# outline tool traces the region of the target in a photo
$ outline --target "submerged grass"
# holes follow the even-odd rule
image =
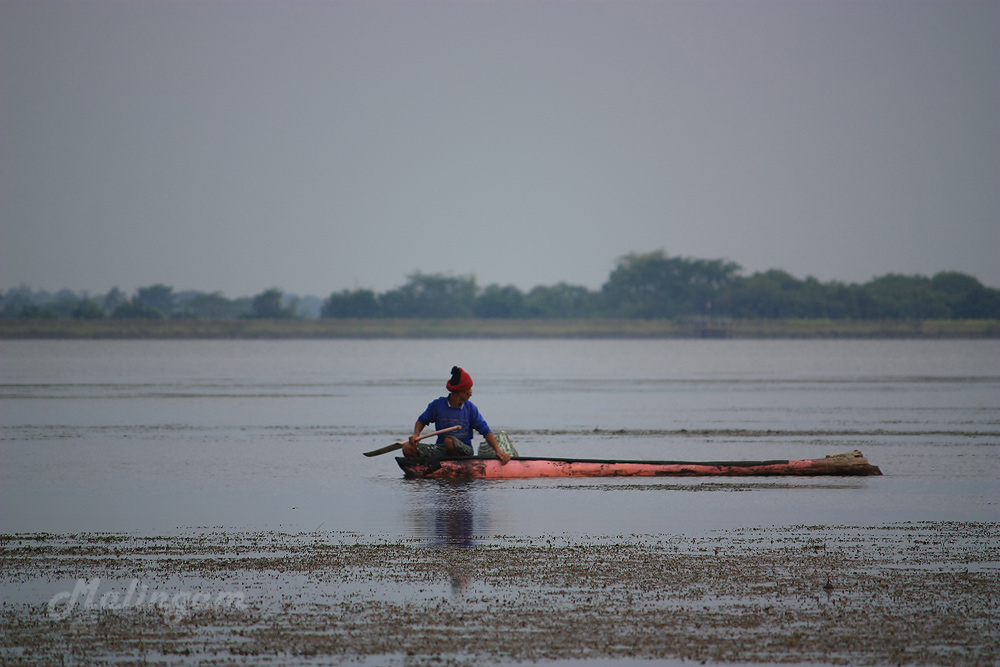
[[[454,544],[382,539],[339,533],[222,532],[174,536],[20,534],[0,536],[3,583],[39,591],[4,603],[0,617],[0,655],[12,664],[173,664],[179,659],[207,664],[313,664],[467,665],[575,659],[679,659],[703,662],[967,666],[997,664],[999,640],[997,596],[1000,584],[1000,534],[996,523],[924,522],[877,526],[800,526],[736,529],[705,537],[658,535],[605,537],[475,538]],[[119,604],[121,597],[105,598],[131,581],[182,598],[188,607]],[[74,607],[53,615],[48,602],[61,585],[68,595],[78,577],[93,582],[96,603],[87,609],[81,596]],[[217,600],[224,591],[240,604],[190,606],[194,599]]]
[[[280,320],[256,319],[215,320],[181,319],[155,320],[130,319],[74,320],[48,320],[14,319],[0,320],[0,339],[284,339],[384,338],[792,338],[1000,338],[1000,320],[838,320],[818,319],[732,320],[720,318],[679,318],[651,320],[585,319],[358,319]]]

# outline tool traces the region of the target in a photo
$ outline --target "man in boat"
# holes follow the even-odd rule
[[[487,423],[477,408],[471,401],[473,382],[471,376],[462,368],[455,366],[452,370],[451,379],[445,384],[449,394],[431,402],[415,423],[414,432],[402,449],[403,454],[408,457],[474,456],[474,451],[472,445],[473,429],[483,435],[502,463],[506,464],[511,457],[502,449]],[[420,443],[419,437],[424,427],[433,422],[438,430],[458,425],[460,429],[446,435],[439,435],[436,443]]]

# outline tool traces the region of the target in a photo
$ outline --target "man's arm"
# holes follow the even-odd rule
[[[488,445],[489,443],[496,453],[502,464],[508,463],[510,459],[510,455],[503,451],[500,446],[493,433],[491,432],[484,435]]]
[[[403,445],[402,452],[406,457],[419,457],[419,451],[417,445],[421,432],[425,425],[419,420],[415,423],[414,434],[410,436],[406,444]]]
[[[409,438],[409,443],[414,449],[419,441],[419,437],[422,431],[425,426],[425,424],[418,420],[415,424],[413,434]]]

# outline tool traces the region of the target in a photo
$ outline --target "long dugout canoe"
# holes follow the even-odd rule
[[[545,477],[684,476],[870,476],[882,474],[879,468],[870,464],[860,451],[856,450],[817,459],[791,460],[695,462],[673,461],[624,461],[589,459],[514,457],[505,466],[496,458],[465,457],[431,458],[395,457],[406,478],[487,478],[491,479]]]

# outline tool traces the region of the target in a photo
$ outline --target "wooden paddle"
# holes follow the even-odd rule
[[[369,451],[364,453],[365,456],[371,457],[394,451],[403,447],[407,441],[401,441],[376,450]],[[417,440],[423,440],[440,434],[452,432],[460,429],[462,426],[456,425],[451,427],[439,430],[429,433],[421,435]]]

